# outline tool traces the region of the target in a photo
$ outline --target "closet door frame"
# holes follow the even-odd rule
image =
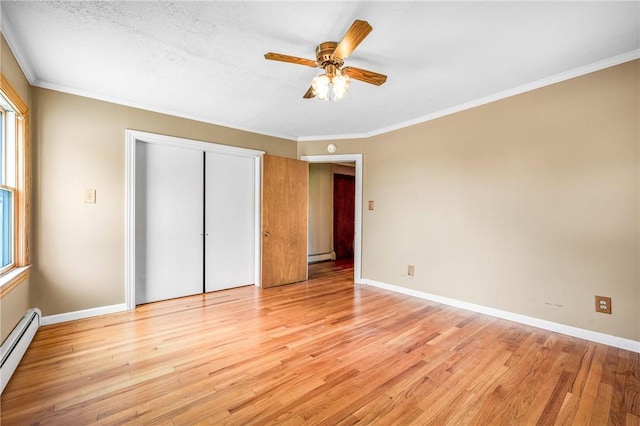
[[[136,177],[136,143],[141,142],[193,150],[231,155],[250,158],[254,158],[255,170],[255,203],[254,207],[255,227],[255,285],[260,287],[261,253],[260,236],[261,223],[260,209],[261,191],[261,163],[263,151],[254,150],[217,144],[213,143],[126,129],[125,134],[125,290],[125,301],[126,309],[131,310],[135,309],[136,304],[135,299],[136,264],[135,259],[135,203],[136,197],[135,193]]]

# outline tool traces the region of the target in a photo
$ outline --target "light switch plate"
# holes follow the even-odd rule
[[[84,196],[84,203],[96,204],[96,190],[94,189],[85,189]]]
[[[408,265],[407,275],[413,277],[415,274],[415,266],[413,265]]]

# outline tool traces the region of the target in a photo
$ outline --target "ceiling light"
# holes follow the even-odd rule
[[[335,71],[332,75],[328,73],[314,77],[311,83],[315,96],[322,100],[338,101],[344,97],[348,90],[350,82],[349,76],[342,74],[339,69],[335,69]]]
[[[353,51],[367,36],[373,29],[367,21],[355,20],[340,42],[328,41],[319,44],[316,48],[316,59],[314,60],[276,53],[269,52],[264,55],[265,59],[292,63],[310,67],[324,69],[324,73],[314,78],[311,85],[303,96],[304,100],[317,97],[323,100],[337,101],[344,97],[348,90],[350,78],[379,86],[387,80],[386,75],[354,67],[343,67],[345,60]]]

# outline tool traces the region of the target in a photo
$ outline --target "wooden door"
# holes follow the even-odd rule
[[[307,276],[307,246],[308,184],[308,162],[268,155],[264,155],[262,166],[262,261],[261,286],[266,288],[306,280]]]
[[[333,231],[334,235],[334,250],[336,254],[336,259],[354,258],[354,233],[355,211],[355,177],[353,176],[338,174],[334,174],[334,189],[333,193],[334,223]]]

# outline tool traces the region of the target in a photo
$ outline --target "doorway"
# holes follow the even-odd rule
[[[335,173],[333,173],[333,237],[335,257],[335,261],[353,261],[354,249],[355,199],[355,176]]]
[[[351,175],[349,179],[353,179],[353,191],[351,208],[353,215],[347,221],[353,222],[353,237],[348,235],[346,239],[350,240],[352,249],[353,257],[348,262],[353,262],[354,278],[354,283],[362,283],[361,266],[362,192],[362,154],[345,154],[341,155],[302,156],[301,159],[310,163],[310,171],[313,164],[320,163],[327,168],[338,166],[336,174],[331,173],[331,185],[329,189],[324,188],[333,196],[334,177],[342,174]],[[309,260],[313,262],[331,259],[339,262],[334,242],[338,239],[333,234],[336,227],[333,223],[334,209],[333,197],[330,199],[329,208],[321,203],[316,203],[324,206],[324,215],[329,215],[331,223],[328,233],[323,231],[320,238],[331,241],[329,246],[325,240],[323,244],[314,246],[318,241],[314,242],[310,234]],[[323,215],[314,210],[311,192],[310,194],[309,215],[309,228],[313,227],[315,222],[322,220],[327,221],[326,217],[317,217]],[[321,274],[324,265],[329,273],[334,267],[339,269],[340,265],[327,264],[314,265],[314,269],[320,269]],[[344,172],[345,168],[350,169],[350,172]],[[331,247],[328,253],[325,248]],[[321,246],[325,250],[317,250]],[[339,173],[342,167],[343,173]],[[343,180],[339,176],[337,180]],[[312,180],[310,175],[310,186]]]

